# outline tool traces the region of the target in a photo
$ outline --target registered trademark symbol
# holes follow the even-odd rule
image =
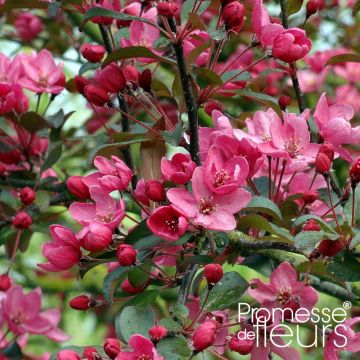
[[[345,301],[343,304],[343,308],[345,309],[349,309],[353,306],[352,305],[350,301]]]

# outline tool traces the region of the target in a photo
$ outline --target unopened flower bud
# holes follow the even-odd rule
[[[106,51],[105,48],[101,45],[97,45],[86,43],[80,47],[80,52],[83,57],[87,60],[92,63],[96,63],[100,61],[104,56]]]
[[[13,218],[12,222],[13,226],[14,226],[19,229],[25,229],[29,228],[33,221],[31,216],[26,212],[25,211],[21,211]]]
[[[92,299],[87,295],[80,295],[70,300],[69,304],[71,308],[75,309],[76,310],[81,310],[79,311],[87,310],[91,307],[95,306],[95,301]]]
[[[152,340],[152,341],[157,342],[167,336],[168,332],[168,331],[164,326],[158,325],[151,327],[148,332]]]
[[[319,1],[317,0],[309,0],[307,4],[306,5],[306,18],[308,18],[316,13],[319,9]]]
[[[311,190],[311,189],[304,192],[302,197],[304,201],[305,204],[311,204],[318,199],[319,195],[319,193],[315,190]]]
[[[199,352],[204,350],[214,344],[217,330],[217,323],[214,321],[207,321],[203,323],[194,331],[193,338],[193,345],[195,350]]]
[[[82,181],[83,177],[81,176],[71,176],[67,179],[66,183],[67,187],[71,194],[81,199],[89,199],[90,197],[89,189],[87,185]]]
[[[6,292],[4,291],[6,291],[10,288],[12,284],[11,283],[11,278],[6,273],[1,275],[0,276],[0,291]]]
[[[219,264],[207,264],[204,269],[204,274],[206,279],[209,284],[217,284],[223,277],[223,270],[221,265]]]
[[[75,351],[71,350],[61,350],[58,354],[57,356],[57,360],[78,360],[82,359],[80,357]]]
[[[129,266],[135,264],[136,260],[137,252],[131,245],[127,244],[122,244],[118,246],[116,253],[117,258],[121,266]]]
[[[315,220],[311,219],[307,221],[303,227],[303,231],[320,231],[321,229],[320,225],[315,221]]]
[[[332,144],[328,143],[325,143],[321,145],[318,152],[321,153],[325,154],[330,160],[332,162],[334,159],[334,150]]]
[[[163,185],[160,181],[156,180],[147,180],[145,184],[145,193],[148,198],[156,202],[160,202],[165,200],[166,198],[165,191]]]
[[[224,6],[221,16],[222,20],[225,24],[226,28],[238,32],[240,31],[243,25],[245,17],[244,18],[245,9],[243,5],[239,2],[237,1],[232,1]]]
[[[242,355],[246,355],[250,353],[254,345],[254,341],[253,340],[243,339],[240,340],[240,339],[236,337],[232,337],[228,345],[230,350],[233,351],[237,352]]]
[[[291,103],[291,97],[290,97],[286,95],[281,95],[278,100],[278,104],[283,111],[285,111],[288,105],[289,106]]]
[[[85,87],[84,91],[84,95],[89,102],[94,105],[97,106],[101,107],[108,102],[110,98],[109,97],[108,93],[102,88],[98,86],[89,84]]]
[[[215,110],[222,111],[222,107],[220,103],[214,100],[210,100],[205,103],[204,108],[205,112],[210,116],[212,116],[212,112]]]
[[[89,251],[100,251],[108,247],[112,241],[112,230],[106,226],[95,222],[92,222],[87,226],[82,229],[77,235],[77,237],[80,241],[81,246],[85,249]]]
[[[144,89],[147,92],[151,92],[152,74],[151,70],[150,69],[146,69],[141,73],[139,75],[138,82],[140,87]]]
[[[110,93],[117,93],[123,90],[126,86],[126,79],[124,74],[122,70],[116,63],[111,63],[104,68],[96,72],[95,77],[96,82],[100,84],[104,90]]]
[[[94,360],[99,358],[100,360],[100,357],[96,348],[92,347],[85,347],[83,353],[83,359],[90,360]]]
[[[344,243],[340,240],[322,240],[319,245],[318,249],[319,251],[323,256],[332,257],[334,256],[344,248]]]
[[[177,15],[179,11],[179,4],[178,6],[177,2],[173,1],[165,2],[167,1],[162,1],[157,4],[157,9],[158,15],[163,16],[167,18],[170,18]]]
[[[90,81],[84,77],[78,75],[74,77],[74,82],[76,91],[80,94],[85,96],[84,93],[85,87],[90,84]]]
[[[351,183],[353,187],[357,185],[360,181],[360,157],[357,157],[353,163],[351,164],[349,172]]]
[[[34,202],[36,198],[36,194],[34,190],[29,187],[24,187],[26,188],[21,189],[20,194],[19,194],[21,202],[25,205],[29,205]]]
[[[121,289],[125,292],[131,294],[137,294],[143,292],[147,285],[147,283],[138,287],[134,287],[129,281],[127,278],[122,282],[121,287]]]
[[[108,355],[110,359],[115,359],[118,354],[119,354],[121,349],[121,345],[119,340],[115,338],[107,338],[105,342],[103,347],[106,354]]]
[[[328,173],[331,168],[331,162],[329,158],[326,154],[319,152],[316,157],[315,160],[315,167],[317,172],[321,174],[325,174]]]

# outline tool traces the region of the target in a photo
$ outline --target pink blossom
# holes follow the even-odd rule
[[[145,181],[144,179],[140,179],[137,183],[134,191],[134,195],[137,201],[138,201],[147,206],[151,205],[150,204],[150,201],[145,192]]]
[[[85,12],[94,7],[97,7],[115,11],[119,11],[120,9],[120,0],[85,0],[87,1],[83,1],[82,5],[79,9]],[[110,25],[113,21],[113,18],[109,17],[99,16],[97,16],[93,18],[92,17],[91,21],[98,24]]]
[[[20,286],[14,286],[7,291],[6,296],[2,301],[1,306],[1,314],[3,318],[12,332],[17,335],[20,335],[28,333],[37,334],[43,334],[56,341],[64,341],[69,339],[62,331],[57,328],[57,325],[60,319],[60,311],[53,309],[41,312],[41,290],[38,288],[26,294]]]
[[[167,197],[177,210],[192,220],[194,224],[210,229],[215,230],[229,231],[235,229],[236,222],[233,214],[238,212],[250,201],[251,197],[250,193],[243,189],[238,188],[229,194],[224,195],[213,193],[205,186],[204,171],[203,167],[199,167],[194,170],[192,181],[192,193],[185,189],[175,188],[168,190]]]
[[[347,85],[342,85],[337,87],[336,89],[335,96],[335,102],[338,104],[345,104],[351,106],[356,113],[360,111],[360,93],[357,88],[357,87],[351,84],[345,84]]]
[[[18,35],[22,41],[29,42],[33,41],[43,29],[43,25],[40,18],[30,12],[21,12],[16,18],[14,24]]]
[[[335,74],[341,77],[342,77],[349,82],[354,83],[356,83],[360,81],[360,64],[356,62],[346,62],[342,64],[335,66],[334,69]]]
[[[297,280],[297,273],[289,263],[285,262],[279,265],[272,273],[270,276],[270,283],[266,284],[258,279],[250,280],[250,287],[247,292],[260,303],[262,307],[266,307],[270,309],[279,307],[284,308],[291,308],[295,312],[297,308],[302,307],[311,310],[318,300],[318,295],[315,289]]]
[[[73,218],[84,226],[86,226],[93,222],[97,222],[101,224],[105,225],[111,229],[114,229],[118,226],[125,215],[124,208],[124,204],[123,200],[115,201],[111,196],[106,193],[102,187],[96,185],[90,187],[90,194],[95,203],[88,203],[74,202],[69,208],[70,213]]]
[[[58,94],[64,89],[66,80],[62,67],[62,65],[56,65],[51,53],[47,50],[43,49],[38,54],[34,53],[28,56],[23,56],[22,61],[24,72],[24,76],[20,80],[20,84],[24,87],[36,93],[44,93]]]
[[[105,191],[110,192],[117,190],[125,190],[128,186],[131,180],[132,176],[132,172],[122,160],[115,156],[111,156],[111,160],[101,156],[96,156],[94,162],[95,165],[99,171],[91,174],[83,178],[83,183],[89,187],[96,185],[101,186]]]
[[[175,241],[185,234],[187,227],[188,222],[186,217],[185,217],[178,211],[174,207],[170,206],[161,206],[155,210],[147,220],[147,225],[150,230],[156,235],[165,240],[170,241]]]
[[[143,336],[138,334],[134,334],[136,335],[132,335],[128,343],[133,350],[132,352],[125,352],[121,351],[116,357],[115,360],[136,360],[140,359],[145,358],[149,360],[164,360],[164,358],[157,353],[156,349],[151,341]]]
[[[17,55],[14,59],[10,59],[4,55],[5,54],[0,53],[0,82],[3,83],[17,83],[19,79],[23,74],[23,72],[21,62],[21,58],[25,55],[21,54]]]
[[[220,147],[212,146],[210,149],[204,164],[205,176],[205,183],[211,192],[219,194],[228,194],[236,190],[240,185],[244,185],[244,181],[248,175],[249,167],[245,158],[240,156],[234,156],[226,157],[225,154]]]
[[[360,322],[360,317],[356,317],[354,318],[348,319],[341,323],[342,324],[337,324],[335,329],[327,336],[325,345],[324,350],[324,360],[340,360],[339,353],[341,351],[345,351],[349,352],[356,353],[360,351],[360,334],[353,331],[352,327]]]
[[[56,272],[62,271],[70,268],[79,262],[81,256],[80,245],[79,241],[72,232],[72,231],[65,227],[64,226],[55,224],[50,226],[50,233],[52,238],[51,242],[43,244],[42,247],[42,252],[43,256],[47,258],[49,262],[41,264],[38,264],[38,266],[47,271]]]
[[[196,165],[191,159],[190,155],[187,154],[177,153],[168,161],[164,156],[161,161],[161,169],[163,176],[165,180],[169,180],[177,184],[186,184],[191,178]]]
[[[326,94],[324,92],[318,102],[314,114],[314,120],[316,125],[323,140],[329,142],[334,146],[334,150],[339,153],[339,155],[348,161],[352,161],[351,154],[340,145],[347,144],[358,144],[360,141],[360,126],[352,128],[350,122],[354,115],[354,112],[351,106],[343,104],[336,104],[329,106],[326,98]]]
[[[195,30],[185,38],[183,44],[185,57],[187,57],[192,51],[200,46],[205,44],[210,41],[210,35],[205,31]],[[209,57],[209,53],[210,53],[209,49],[207,49],[199,55],[197,57],[195,61],[198,66],[204,66],[207,64]]]
[[[24,94],[21,88],[18,84],[14,84],[0,83],[0,114],[5,114],[14,111],[20,114],[28,110],[28,98]]]

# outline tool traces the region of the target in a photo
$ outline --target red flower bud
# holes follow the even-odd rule
[[[90,81],[84,77],[82,76],[77,75],[76,77],[75,75],[74,81],[75,87],[77,92],[85,96],[84,94],[84,90],[86,86],[90,84]]]
[[[221,265],[219,264],[207,264],[204,269],[204,274],[206,279],[209,284],[217,284],[223,277],[223,270]]]
[[[69,304],[71,308],[75,309],[76,310],[81,310],[79,311],[87,310],[91,307],[95,305],[94,300],[92,299],[87,295],[80,295],[70,300]]]
[[[100,251],[108,247],[112,241],[112,230],[107,227],[107,226],[94,222],[88,225],[81,230],[77,235],[77,237],[80,241],[81,246],[85,249],[89,251]]]
[[[134,66],[130,65],[126,65],[123,70],[126,80],[131,82],[136,83],[138,82],[139,73],[138,69]]]
[[[322,240],[319,245],[318,249],[319,251],[323,256],[332,257],[334,256],[344,248],[344,243],[340,240]]]
[[[303,231],[320,231],[321,229],[320,225],[315,221],[315,220],[311,219],[307,221],[303,227]]]
[[[355,159],[355,161],[351,164],[350,168],[349,173],[352,185],[353,186],[359,183],[360,181],[360,157],[359,157]]]
[[[291,320],[294,318],[294,315],[296,311],[300,308],[300,305],[298,301],[294,300],[288,300],[284,305],[284,319]]]
[[[121,345],[119,340],[115,338],[108,338],[105,342],[103,347],[105,352],[109,357],[111,359],[115,359],[118,354],[119,354],[121,349]]]
[[[316,190],[310,190],[312,189],[305,191],[303,194],[303,199],[305,204],[311,204],[318,199],[319,194],[318,193]]]
[[[108,93],[102,88],[98,86],[89,84],[85,87],[84,91],[84,95],[88,101],[92,104],[96,106],[102,107],[106,103],[110,100]]]
[[[152,340],[156,342],[162,339],[167,336],[168,332],[168,330],[163,326],[158,325],[151,327],[148,332]]]
[[[1,275],[0,276],[0,291],[6,291],[10,288],[12,284],[11,283],[11,279],[7,274],[3,274]]]
[[[146,69],[141,73],[139,75],[138,80],[139,86],[143,88],[146,92],[151,92],[152,77],[152,73],[150,69]]]
[[[3,176],[5,174],[6,170],[5,166],[1,163],[0,164],[0,176]]]
[[[236,1],[232,1],[224,6],[221,16],[222,20],[225,24],[226,28],[229,29],[239,32],[243,26],[245,9],[243,5],[240,2]]]
[[[291,97],[290,97],[286,95],[281,95],[278,100],[278,103],[281,109],[285,111],[286,107],[291,104]]]
[[[21,229],[25,229],[29,228],[33,221],[32,220],[31,216],[27,213],[23,211],[20,211],[12,220],[12,224],[17,228]]]
[[[328,156],[324,153],[319,152],[316,157],[315,162],[315,167],[317,172],[321,174],[323,174],[328,173],[331,167],[331,162]]]
[[[71,350],[62,350],[58,353],[57,358],[57,360],[80,360],[80,357],[75,351]]]
[[[203,323],[194,331],[193,338],[193,345],[195,350],[199,352],[213,345],[215,341],[216,334],[217,328],[217,323],[214,321],[207,321]]]
[[[85,347],[84,351],[83,352],[83,358],[87,360],[94,360],[100,357],[97,350],[93,347]]]
[[[212,116],[212,112],[215,110],[217,110],[222,111],[222,107],[221,104],[214,100],[210,100],[205,103],[204,108],[205,112],[210,116]]]
[[[87,43],[84,43],[80,48],[80,52],[83,57],[90,62],[93,63],[99,62],[104,56],[106,51],[104,47],[101,45],[95,45]]]
[[[143,292],[147,285],[147,283],[138,287],[135,287],[132,285],[131,284],[127,278],[122,282],[121,287],[121,289],[125,292],[131,294],[137,294]]]
[[[148,198],[156,202],[160,202],[165,200],[166,198],[165,191],[163,185],[160,181],[156,180],[147,180],[145,184],[145,193]]]
[[[118,260],[121,266],[129,266],[135,264],[136,260],[137,252],[131,245],[127,244],[122,244],[118,246],[116,254]]]
[[[71,194],[81,199],[89,199],[90,197],[89,189],[87,185],[86,186],[82,180],[84,178],[81,176],[71,176],[67,179],[66,183],[67,187]]]
[[[110,93],[116,93],[122,91],[126,86],[126,79],[124,73],[116,63],[111,63],[104,68],[96,72],[95,79],[97,83],[101,85],[103,89]]]
[[[179,6],[175,1],[171,1],[167,2],[163,1],[157,4],[157,11],[160,16],[163,16],[167,18],[170,18],[177,15],[179,11]]]
[[[319,8],[319,4],[318,0],[309,0],[307,4],[306,5],[306,16],[307,18],[311,16],[317,12]]]
[[[321,145],[318,152],[321,153],[323,153],[330,159],[331,163],[334,159],[334,151],[333,146],[329,143],[325,143]]]
[[[30,188],[30,187],[26,187],[21,190],[19,195],[20,197],[21,202],[25,205],[29,205],[34,202],[36,198],[36,194],[33,189]]]
[[[254,341],[253,340],[243,339],[240,340],[240,339],[236,337],[232,337],[228,345],[230,350],[233,351],[240,353],[242,355],[246,355],[250,353],[254,345]]]

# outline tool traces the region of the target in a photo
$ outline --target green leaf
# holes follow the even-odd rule
[[[154,325],[155,318],[153,312],[149,307],[144,309],[142,308],[131,306],[127,306],[123,308],[119,315],[116,316],[115,320],[115,324],[116,332],[119,338],[123,341],[127,343],[130,338],[133,334],[140,334],[147,337],[148,335],[148,329]]]
[[[49,192],[42,190],[36,192],[36,198],[35,203],[39,208],[41,212],[44,212],[49,206],[50,201],[50,197]]]
[[[360,232],[357,232],[357,233],[352,239],[349,245],[349,250],[351,250],[355,248],[356,246],[360,244]]]
[[[164,242],[163,241],[154,235],[152,233],[147,226],[146,221],[147,220],[143,220],[138,226],[129,233],[125,239],[125,243],[133,245],[137,249],[145,246],[148,247],[156,245],[162,242]]]
[[[50,144],[49,150],[46,159],[41,168],[41,172],[42,172],[49,168],[57,162],[61,156],[62,152],[62,143],[60,142],[57,142]]]
[[[346,251],[343,251],[335,256],[332,260],[327,267],[327,269],[330,274],[338,279],[349,282],[360,281],[360,264],[357,260],[355,256],[350,253]]]
[[[61,6],[61,1],[56,1],[48,4],[48,17],[51,18],[55,18],[57,15]]]
[[[196,79],[197,83],[200,87],[200,88],[204,88],[208,86],[218,86],[223,84],[223,83],[219,75],[213,71],[209,69],[200,67],[194,67],[193,70],[196,75]]]
[[[182,336],[180,337],[166,338],[160,341],[157,346],[157,350],[165,359],[178,360],[188,359],[191,354],[191,350],[190,350],[186,339]]]
[[[295,243],[295,245],[299,250],[304,252],[307,253],[311,253],[314,249],[317,243],[323,240],[327,239],[331,240],[335,240],[339,238],[339,234],[330,233],[326,233],[323,231],[302,231],[296,235],[294,239]]]
[[[133,298],[126,302],[126,306],[135,306],[139,308],[145,308],[155,303],[158,296],[160,292],[159,290],[149,290],[141,293],[133,297]]]
[[[133,287],[140,287],[145,284],[148,280],[149,278],[149,274],[146,273],[141,269],[137,267],[128,272],[128,279],[130,283]],[[147,265],[143,265],[143,266],[145,269],[150,270],[151,268],[151,266]]]
[[[295,219],[294,223],[293,221],[293,226],[296,227],[301,225],[311,219],[316,221],[320,226],[323,231],[335,234],[336,232],[320,217],[316,215],[312,214],[305,214]]]
[[[286,15],[288,16],[298,12],[301,8],[303,3],[303,0],[286,0]]]
[[[354,17],[359,11],[360,9],[360,0],[357,0],[357,1],[354,6],[352,10],[352,13]]]
[[[104,279],[103,286],[103,291],[105,299],[108,303],[112,303],[114,290],[116,288],[116,284],[114,287],[114,284],[115,280],[119,280],[128,270],[128,268],[120,266],[113,270],[114,271],[108,273]]]
[[[213,311],[226,309],[237,304],[242,296],[248,288],[248,282],[236,271],[232,272],[225,273],[220,283],[214,286],[210,293],[205,308],[208,311]],[[202,294],[201,299],[201,303],[203,303],[207,289]]]
[[[79,70],[79,75],[81,76],[87,72],[88,71],[95,70],[99,68],[100,68],[101,64],[99,63],[95,63],[87,62],[83,64],[82,64]]]
[[[46,121],[49,123],[52,128],[56,129],[60,129],[64,124],[68,117],[70,117],[73,112],[72,112],[65,116],[63,109],[60,109],[58,112],[52,115],[48,116]]]
[[[223,82],[227,82],[228,80],[233,79],[230,81],[247,81],[251,79],[252,77],[250,73],[249,72],[245,72],[240,74],[234,78],[233,77],[240,72],[238,71],[240,70],[234,70],[226,72],[220,76]]]
[[[255,212],[259,212],[267,214],[271,216],[275,219],[279,221],[282,221],[282,217],[281,212],[277,205],[272,201],[265,197],[261,196],[254,196],[250,202],[243,210],[248,211]]]
[[[48,3],[39,1],[40,0],[18,0],[14,1],[6,1],[6,3],[2,6],[0,6],[0,10],[7,11],[15,9],[21,9],[25,8],[32,9],[46,9],[48,5]]]
[[[179,319],[183,318],[187,318],[189,315],[189,310],[186,305],[176,303],[172,305],[172,310],[174,315]]]
[[[293,242],[293,238],[289,231],[274,224],[263,217],[257,214],[253,214],[242,217],[239,221],[239,226],[240,230],[247,228],[254,228],[263,230],[268,232],[274,235],[281,241],[289,243],[289,242]],[[275,238],[271,240],[277,240]]]
[[[182,328],[182,326],[177,322],[171,319],[164,318],[159,321],[159,324],[165,327],[170,331],[176,333],[181,332]]]
[[[171,131],[160,131],[161,135],[162,135],[166,142],[172,145],[177,146],[180,144],[182,137],[183,132],[182,130],[182,126],[179,122],[175,127],[175,129]]]
[[[341,54],[331,57],[328,61],[327,59],[326,65],[330,65],[342,63],[347,62],[360,62],[360,54]]]
[[[22,350],[16,341],[14,341],[5,347],[5,348],[0,350],[0,354],[4,355],[7,359],[14,360],[22,360],[23,358]]]
[[[208,32],[208,33],[213,40],[218,41],[225,40],[227,37],[227,33],[225,29],[219,29],[215,30],[212,30]]]
[[[103,67],[109,64],[114,61],[122,60],[126,59],[143,58],[152,59],[156,60],[160,62],[171,64],[175,64],[174,60],[160,56],[154,53],[146,47],[138,46],[129,46],[131,47],[122,48],[115,51],[106,57],[103,63]]]
[[[21,125],[22,126],[31,133],[35,133],[40,130],[46,128],[50,127],[49,126],[48,122],[40,115],[33,111],[22,114],[19,121]]]

